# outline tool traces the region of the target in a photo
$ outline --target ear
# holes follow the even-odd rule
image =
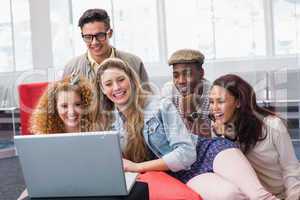
[[[110,29],[109,34],[108,32],[108,37],[111,38],[113,34],[113,29]]]
[[[236,108],[239,109],[240,107],[240,101],[238,99],[236,103]]]
[[[203,78],[205,74],[203,66],[202,68],[201,66],[200,73],[201,78]]]

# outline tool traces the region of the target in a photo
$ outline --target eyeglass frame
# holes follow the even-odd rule
[[[85,34],[81,33],[82,38],[84,42],[88,44],[93,43],[91,42],[95,39],[94,38],[99,42],[102,42],[106,40],[107,38],[107,36],[111,30],[110,28],[107,32],[99,32],[95,34]],[[87,41],[83,38],[86,36],[90,36],[92,37],[90,41]],[[99,39],[97,38],[100,34],[103,38],[104,39]]]

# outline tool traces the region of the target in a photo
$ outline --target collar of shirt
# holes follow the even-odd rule
[[[88,50],[87,55],[88,61],[89,61],[91,66],[94,70],[95,71],[96,71],[98,67],[99,67],[101,63],[100,64],[95,61],[92,57],[92,56]],[[113,47],[110,55],[109,58],[114,58],[115,56],[115,50]]]
[[[201,118],[205,118],[206,119],[209,113],[209,108],[208,110],[209,104],[209,96],[208,98],[210,87],[210,82],[205,79],[203,79],[202,82],[202,91],[199,91],[199,95],[201,92],[201,98],[200,96],[201,102],[199,105],[196,106],[199,108],[197,112],[201,114],[200,116]],[[179,92],[175,86],[171,89],[173,89],[172,94],[172,99],[173,103],[179,112],[179,113],[183,119],[183,112],[180,108],[180,103],[182,100],[182,96]]]

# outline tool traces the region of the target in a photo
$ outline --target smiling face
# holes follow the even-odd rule
[[[130,80],[126,73],[122,70],[115,68],[110,68],[105,70],[101,76],[101,87],[104,93],[119,109],[120,110],[124,110],[124,109],[127,105],[129,101],[131,93],[131,87]]]
[[[239,103],[237,99],[233,96],[231,95],[229,91],[222,87],[216,85],[211,89],[209,97],[210,103],[210,111],[217,122],[223,124],[231,122],[234,120],[234,116],[235,112],[239,107]]]
[[[173,67],[173,80],[174,84],[180,93],[181,95],[185,96],[189,94],[194,93],[195,89],[201,85],[197,84],[201,84],[201,80],[203,79],[203,73],[204,73],[202,68],[200,69],[197,68],[196,64],[191,63],[188,63],[184,64],[174,64]]]
[[[104,22],[94,21],[96,22],[92,22],[84,24],[81,31],[83,35],[95,35],[101,33],[107,33],[105,39],[101,41],[98,41],[94,36],[90,43],[86,43],[86,45],[92,57],[97,61],[97,60],[105,58],[109,56],[110,51],[111,47],[109,43],[109,39],[110,39],[112,35],[112,31],[110,28],[108,31],[108,29]]]
[[[68,132],[77,132],[80,130],[80,126],[81,116],[83,110],[82,106],[82,102],[80,96],[74,91],[60,91],[57,95],[57,108],[58,114],[60,118],[63,122],[65,127],[65,131]]]

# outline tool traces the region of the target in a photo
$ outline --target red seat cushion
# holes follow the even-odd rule
[[[19,96],[20,117],[21,121],[21,134],[24,135],[31,134],[28,129],[29,129],[29,119],[40,97],[48,86],[48,82],[42,82],[38,83],[30,83],[22,84],[18,86]]]
[[[147,173],[140,174],[137,180],[148,183],[150,200],[201,200],[201,197],[195,192],[189,188],[184,184],[178,180],[169,175],[164,172],[145,172]]]

